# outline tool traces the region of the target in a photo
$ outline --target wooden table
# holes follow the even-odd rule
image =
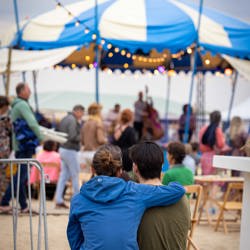
[[[241,223],[240,244],[240,250],[246,250],[250,248],[250,157],[244,157],[222,156],[214,156],[213,161],[213,166],[219,168],[235,170],[242,171],[244,174],[244,182],[243,201],[242,216]]]
[[[244,180],[244,178],[240,177],[234,177],[215,175],[205,175],[201,176],[195,176],[194,178],[196,183],[202,185],[203,187],[203,200],[202,204],[200,208],[200,211],[198,219],[198,224],[204,211],[206,212],[206,214],[207,220],[210,225],[212,224],[212,220],[209,213],[208,201],[209,201],[217,205],[217,200],[212,197],[211,198],[210,192],[212,185],[218,182],[228,182],[226,183],[233,182],[243,182]]]

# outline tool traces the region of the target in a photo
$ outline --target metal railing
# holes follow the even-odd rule
[[[35,249],[34,246],[34,236],[32,219],[35,212],[32,209],[31,185],[30,182],[30,171],[31,167],[36,167],[40,174],[40,187],[39,206],[38,213],[39,219],[38,217],[37,249],[39,250],[41,249],[42,233],[42,225],[43,227],[44,250],[48,250],[48,241],[47,220],[46,205],[45,182],[45,178],[42,166],[37,160],[33,159],[0,159],[0,164],[8,164],[10,167],[11,191],[12,212],[13,232],[13,246],[14,250],[17,250],[17,230],[18,226],[19,206],[20,177],[21,165],[26,165],[28,178],[27,182],[28,190],[28,200],[29,216],[30,248],[31,250]],[[17,165],[17,172],[14,174],[13,168],[14,165]],[[17,175],[17,182],[14,186],[14,176]],[[16,190],[14,189],[16,185]]]

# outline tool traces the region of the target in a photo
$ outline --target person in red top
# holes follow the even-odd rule
[[[221,117],[221,113],[218,111],[213,111],[210,115],[210,124],[205,126],[201,129],[199,133],[200,151],[202,152],[201,161],[202,174],[205,175],[215,174],[215,168],[213,168],[212,163],[213,156],[217,153],[221,151],[225,146],[225,137],[222,130],[220,126]]]

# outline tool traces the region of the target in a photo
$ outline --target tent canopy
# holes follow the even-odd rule
[[[157,0],[152,1],[138,0],[98,0],[98,17],[97,15],[99,37],[97,36],[98,41],[101,45],[101,39],[105,40],[104,47],[111,44],[120,48],[124,48],[133,53],[139,49],[147,53],[154,48],[160,52],[167,48],[173,53],[183,50],[192,45],[196,41],[197,35],[196,29],[199,12],[199,7],[184,0],[175,1]],[[97,38],[92,35],[97,33],[95,26],[95,1],[82,1],[69,5],[65,8],[61,7],[39,16],[31,20],[24,25],[21,30],[21,37],[13,42],[14,45],[17,41],[20,47],[27,49],[49,49],[73,45],[80,46],[88,44]],[[200,45],[206,49],[216,53],[220,53],[243,58],[250,58],[250,25],[236,19],[229,17],[211,9],[203,9],[199,37]]]

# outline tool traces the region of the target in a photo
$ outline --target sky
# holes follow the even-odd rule
[[[90,72],[77,70],[73,71],[68,70],[58,71],[47,69],[39,72],[38,83],[38,92],[41,93],[65,91],[90,93],[94,101],[94,71]],[[166,96],[166,78],[160,76],[151,78],[144,76],[137,78],[131,75],[124,77],[117,75],[110,76],[104,73],[101,73],[100,93],[104,94],[125,95],[131,96],[135,99],[139,90],[144,90],[146,84],[149,86],[149,93],[155,99],[160,99],[164,100]],[[206,93],[205,97],[207,110],[210,111],[216,108],[222,111],[227,109],[231,94],[231,80],[227,77],[217,77],[209,75],[206,78]],[[250,7],[250,0],[204,0],[204,6],[213,8],[237,18],[250,23],[250,17],[249,13]],[[40,1],[30,0],[17,0],[19,13],[19,20],[21,21],[27,18],[31,18],[54,8],[56,4],[54,0],[44,0]],[[175,77],[172,81],[170,98],[172,102],[184,103],[188,101],[190,82],[190,75],[186,75],[182,74]],[[6,34],[15,23],[13,1],[9,0],[0,0],[0,38]],[[250,96],[250,83],[242,78],[239,78],[235,96],[235,100],[234,105],[238,105]],[[20,75],[14,74],[11,80],[11,93],[14,94],[14,84],[22,79]],[[166,105],[162,105],[162,102],[158,102],[160,112],[164,113]],[[62,109],[69,109],[74,100],[67,105],[62,103]],[[62,0],[62,4],[69,4],[77,1]],[[0,78],[0,95],[3,91],[3,85]],[[27,80],[31,82],[31,77],[27,73]],[[197,97],[194,90],[193,101]],[[106,109],[111,108],[111,102]],[[189,0],[195,2],[199,0]],[[245,110],[249,113],[250,119],[250,111]],[[84,0],[87,1],[95,1],[93,0]],[[178,112],[181,112],[179,107]]]

